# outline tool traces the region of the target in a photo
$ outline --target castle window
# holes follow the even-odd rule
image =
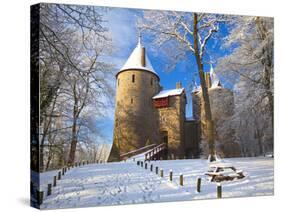
[[[135,75],[133,73],[132,77],[132,81],[134,84],[135,80]]]
[[[151,78],[151,87],[153,84],[153,78]]]
[[[131,98],[131,104],[133,104],[133,98]]]

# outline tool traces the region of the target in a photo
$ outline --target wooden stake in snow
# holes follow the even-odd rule
[[[172,181],[173,176],[173,172],[174,171],[170,170],[169,175],[169,180]]]
[[[48,184],[47,192],[47,196],[51,195],[52,191],[52,184]]]
[[[163,177],[164,176],[163,171],[163,169],[160,169],[160,177]]]
[[[150,171],[153,171],[153,164],[151,164],[150,169]]]
[[[156,165],[155,170],[155,171],[158,176],[158,167]]]
[[[183,174],[180,173],[179,179],[179,183],[182,187],[183,185]]]
[[[40,206],[43,202],[44,191],[41,191],[37,190],[37,202]]]
[[[61,178],[61,171],[59,171],[58,174],[58,180],[62,179]]]
[[[53,185],[55,188],[56,184],[56,176],[54,176],[53,179]]]
[[[222,187],[220,183],[218,183],[217,186],[217,198],[222,198]]]
[[[201,192],[201,178],[197,178],[197,192]]]

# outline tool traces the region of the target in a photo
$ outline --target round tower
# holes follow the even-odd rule
[[[157,143],[158,137],[157,112],[153,106],[152,97],[159,92],[160,87],[159,84],[159,77],[153,68],[146,54],[145,49],[140,40],[125,64],[116,75],[116,91],[115,112],[114,129],[113,144],[108,161],[120,161],[120,155],[140,148],[148,144]]]
[[[222,86],[220,81],[211,68],[210,73],[205,73],[206,84],[208,88],[209,97],[211,106],[212,118],[215,124],[215,131],[216,153],[222,157],[235,157],[240,156],[240,149],[239,145],[235,141],[235,131],[231,123],[231,119],[234,112],[234,97],[232,91]],[[202,95],[201,88],[196,86],[192,92],[193,110],[193,116],[195,120],[199,121],[200,125],[199,129],[201,136],[201,149],[204,155],[208,155],[208,145],[205,138],[206,130],[204,125],[205,121],[205,112],[203,104],[203,99]]]

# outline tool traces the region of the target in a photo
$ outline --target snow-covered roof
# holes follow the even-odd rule
[[[178,89],[164,90],[159,92],[158,94],[153,97],[153,99],[163,98],[166,97],[170,96],[174,96],[182,94],[182,93],[184,90],[184,88],[180,88]]]
[[[141,43],[140,37],[137,45],[122,68],[121,69],[116,75],[116,76],[122,71],[134,69],[147,71],[152,73],[159,77],[155,70],[154,70],[148,57],[146,53],[145,54],[145,66],[143,66],[141,61],[142,59],[142,48],[144,48],[144,47]]]

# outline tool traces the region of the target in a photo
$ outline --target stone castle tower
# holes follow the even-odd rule
[[[157,112],[153,107],[152,97],[159,92],[160,88],[159,83],[159,77],[153,68],[146,54],[145,49],[142,45],[140,40],[125,64],[116,75],[117,84],[116,87],[116,95],[115,116],[114,129],[113,144],[109,159],[109,161],[118,161],[120,156],[120,155],[145,146],[147,142],[155,143],[159,140],[158,129],[158,123]]]
[[[240,149],[239,144],[235,142],[235,129],[231,125],[231,118],[234,112],[234,99],[233,92],[229,89],[223,87],[220,81],[214,72],[212,66],[210,72],[205,73],[205,77],[206,83],[208,90],[210,101],[212,116],[213,120],[215,124],[215,133],[216,151],[219,156],[224,157],[235,157],[240,156]],[[206,135],[204,122],[205,118],[205,113],[204,108],[202,102],[202,96],[201,89],[202,88],[198,87],[193,90],[192,94],[193,114],[194,119],[198,121],[199,125],[200,138],[201,150],[204,155],[208,155],[207,151],[208,147],[204,136]]]
[[[185,112],[186,98],[184,88],[181,87],[181,83],[177,84],[176,89],[168,90],[162,90],[160,83],[160,78],[153,68],[146,54],[145,48],[140,40],[125,64],[116,75],[116,94],[115,113],[114,128],[113,143],[110,155],[108,161],[119,161],[122,154],[130,152],[151,144],[157,144],[166,143],[168,148],[167,153],[167,157],[176,158],[183,157],[184,153],[184,134]]]

